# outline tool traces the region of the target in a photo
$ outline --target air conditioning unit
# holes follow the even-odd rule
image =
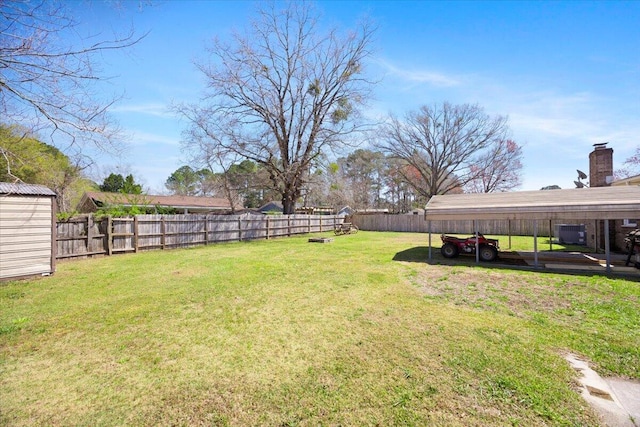
[[[554,237],[557,242],[561,244],[565,244],[586,245],[586,232],[584,224],[555,224]]]

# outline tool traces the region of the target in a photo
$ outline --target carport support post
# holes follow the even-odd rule
[[[604,223],[604,231],[605,249],[606,267],[606,271],[607,273],[611,273],[611,265],[610,260],[611,262],[610,251],[610,247],[609,224],[609,220],[605,218]]]
[[[534,225],[533,223],[534,231],[534,268],[538,269],[538,257],[537,240],[537,236],[538,232],[537,227],[538,223],[537,220],[534,220]]]
[[[428,247],[429,245],[428,252],[428,259],[431,260],[432,260],[432,238],[431,225],[431,221],[427,221],[428,235]]]
[[[475,233],[475,239],[476,259],[476,263],[479,263],[479,236],[477,224],[477,220],[473,220],[473,225]]]

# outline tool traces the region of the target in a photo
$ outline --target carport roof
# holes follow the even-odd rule
[[[640,219],[640,186],[612,186],[604,187],[574,189],[526,191],[503,193],[436,195],[431,198],[425,208],[425,220],[518,220],[522,219],[551,220],[626,219]]]

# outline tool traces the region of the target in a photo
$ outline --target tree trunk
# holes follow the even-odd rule
[[[293,185],[291,185],[283,191],[282,198],[283,214],[295,214],[295,205],[297,197],[299,192],[295,189]]]
[[[286,196],[288,195],[283,195],[282,203],[283,205],[283,214],[294,214],[295,212],[295,200],[293,200],[289,197]]]

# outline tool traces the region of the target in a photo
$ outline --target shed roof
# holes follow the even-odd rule
[[[55,197],[56,193],[47,187],[42,185],[29,184],[19,183],[12,183],[0,182],[0,194],[9,195],[23,195],[46,196],[51,196]]]
[[[284,209],[282,203],[279,201],[271,201],[258,208],[258,211],[263,212],[261,213],[268,212],[283,212]]]
[[[640,186],[620,186],[616,187],[601,187],[577,189],[525,191],[505,193],[462,194],[440,195],[432,196],[425,208],[425,219],[430,220],[460,220],[469,219],[486,220],[503,219],[518,220],[522,219],[557,220],[620,219],[631,218],[640,220]]]

